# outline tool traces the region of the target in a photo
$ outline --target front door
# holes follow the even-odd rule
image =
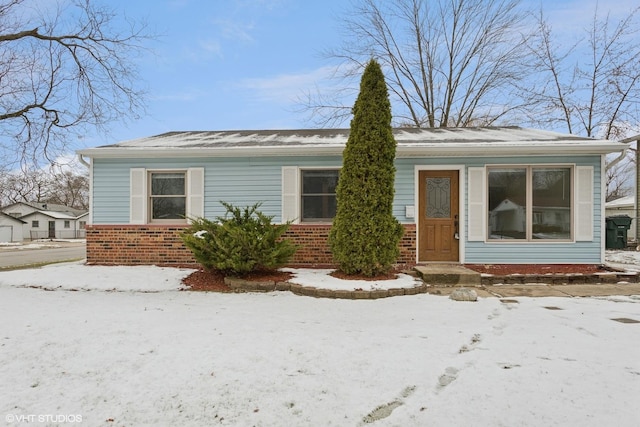
[[[55,221],[49,221],[48,224],[48,237],[50,238],[54,238],[56,237],[55,232]]]
[[[440,261],[459,262],[459,170],[429,170],[427,171],[419,171],[419,183],[418,262]]]

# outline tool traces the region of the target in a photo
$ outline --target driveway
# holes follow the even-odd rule
[[[86,257],[86,245],[84,240],[76,241],[46,241],[26,242],[18,245],[0,246],[0,268],[17,267],[43,263],[67,261],[72,260],[82,259]]]

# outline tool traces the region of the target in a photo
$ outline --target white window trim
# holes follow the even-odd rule
[[[330,224],[332,221],[302,221],[302,206],[301,202],[302,194],[302,171],[311,170],[341,170],[342,166],[283,166],[281,175],[282,177],[282,188],[281,192],[282,202],[281,220],[283,223],[289,221],[295,224]]]
[[[309,224],[331,224],[333,221],[333,219],[319,220],[304,220],[302,211],[303,181],[303,171],[333,171],[335,170],[340,171],[342,167],[299,167],[299,184],[298,188],[299,190],[298,200],[299,206],[299,213],[300,223]]]
[[[185,224],[189,223],[189,218],[204,217],[204,168],[200,167],[186,168],[186,169],[130,168],[130,224]],[[182,220],[177,219],[165,220],[153,220],[150,218],[151,212],[150,205],[151,201],[150,192],[150,181],[151,173],[185,173],[185,197],[186,201],[185,210],[186,219]]]
[[[578,215],[583,212],[582,208],[586,209],[586,202],[582,207],[578,205],[578,195],[579,183],[578,171],[591,170],[590,192],[592,200],[593,196],[593,166],[579,166],[570,163],[512,164],[506,164],[497,164],[485,165],[485,181],[484,188],[485,194],[484,207],[485,217],[484,221],[485,235],[484,243],[493,244],[504,244],[508,245],[529,244],[559,244],[574,243],[577,241],[589,241],[593,240],[593,216],[588,226],[590,232],[578,234]],[[489,226],[488,219],[489,194],[488,183],[488,176],[491,169],[512,169],[523,168],[527,170],[526,185],[526,194],[527,206],[532,206],[532,183],[530,179],[533,169],[558,168],[571,168],[571,189],[572,193],[571,200],[571,222],[570,231],[571,235],[569,239],[532,239],[530,235],[532,224],[532,209],[528,209],[526,214],[527,234],[527,239],[490,239],[488,231]],[[593,208],[593,202],[591,201],[590,207]]]

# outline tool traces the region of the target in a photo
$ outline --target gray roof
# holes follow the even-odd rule
[[[195,151],[201,154],[234,155],[275,155],[340,154],[346,143],[350,129],[302,129],[295,130],[192,131],[170,132],[154,136],[131,140],[89,149],[79,150],[80,154],[92,157],[139,157],[145,154],[180,156],[193,156]],[[620,151],[627,146],[619,142],[600,140],[555,132],[517,127],[477,127],[472,128],[396,128],[393,132],[398,145],[398,154],[416,155],[471,154],[482,154],[488,150],[494,154],[501,150],[507,154],[515,149],[542,152],[551,147],[552,151],[601,153]]]

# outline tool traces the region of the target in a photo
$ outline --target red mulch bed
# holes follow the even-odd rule
[[[465,267],[478,272],[483,273],[502,276],[506,275],[519,274],[541,275],[550,274],[591,274],[608,271],[605,267],[595,264],[504,264],[464,264]]]
[[[224,275],[219,271],[199,269],[182,280],[182,283],[190,288],[189,290],[198,291],[229,292],[234,292],[231,288],[224,283]],[[289,280],[292,276],[291,273],[276,271],[258,271],[243,277],[243,279],[253,281],[275,281],[280,282]]]

